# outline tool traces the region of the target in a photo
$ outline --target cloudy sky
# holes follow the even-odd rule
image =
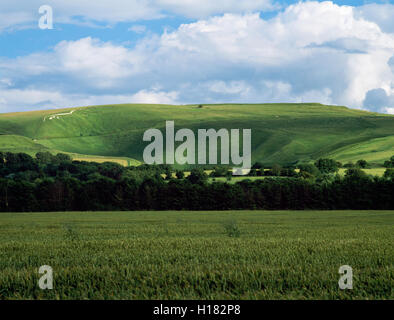
[[[0,0],[0,112],[7,112],[116,103],[172,103],[176,104],[238,102],[319,102],[394,114],[394,1],[341,0],[327,1],[255,0],[97,0],[93,2],[85,0]],[[53,10],[53,30],[39,29],[40,16],[39,7],[48,4]]]

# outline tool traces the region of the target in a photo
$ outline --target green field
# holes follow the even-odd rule
[[[193,130],[214,128],[241,129],[252,129],[252,160],[262,162],[268,165],[275,163],[285,164],[310,161],[322,157],[330,157],[343,162],[365,159],[373,164],[380,165],[394,154],[394,116],[351,109],[344,107],[315,104],[243,104],[206,105],[201,108],[195,105],[146,105],[129,104],[125,105],[97,106],[55,110],[0,114],[0,150],[34,154],[39,151],[64,152],[74,154],[76,158],[98,157],[135,159],[142,162],[143,150],[147,144],[142,141],[143,133],[150,128],[157,128],[165,132],[165,120],[174,120],[176,129],[189,128]]]
[[[363,171],[367,174],[373,176],[383,176],[386,170],[386,168],[373,168],[369,169],[360,169]],[[345,173],[347,169],[343,168],[342,168],[340,169],[339,169],[338,173],[343,176]]]
[[[239,182],[245,180],[250,180],[252,181],[264,179],[267,177],[265,176],[232,176],[230,181],[226,179],[228,178],[224,177],[216,177],[214,178],[210,177],[209,180],[211,182],[221,182],[234,183]],[[386,168],[372,168],[370,169],[360,169],[363,171],[368,175],[381,177],[385,174]],[[337,171],[339,175],[344,176],[347,169],[345,168],[341,168]],[[209,174],[210,171],[204,171],[208,174]],[[271,176],[269,176],[270,179],[274,178]],[[284,177],[276,177],[280,179]],[[295,170],[298,171],[300,170]]]
[[[100,163],[108,161],[118,163],[125,166],[131,166],[129,165],[137,166],[141,164],[141,162],[132,158],[124,157],[99,156],[95,155],[89,155],[77,153],[68,152],[63,150],[57,149],[51,149],[40,144],[33,140],[29,138],[24,137],[15,135],[0,135],[0,147],[2,152],[13,152],[11,153],[23,152],[29,154],[33,156],[38,152],[44,152],[48,151],[54,154],[60,153],[65,153],[70,155],[74,160],[83,161],[92,161]]]
[[[233,211],[229,212],[168,212],[24,213],[1,213],[0,218],[0,298],[5,299],[394,299],[394,211]],[[50,265],[54,271],[54,289],[43,291],[36,286],[39,276],[37,270],[42,265]],[[352,265],[354,275],[353,290],[342,291],[338,287],[338,268],[343,265]]]

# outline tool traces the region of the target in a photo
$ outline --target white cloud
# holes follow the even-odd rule
[[[389,59],[388,64],[393,74],[394,74],[394,55]]]
[[[110,24],[133,21],[158,19],[168,15],[178,14],[192,18],[199,18],[227,12],[240,13],[255,11],[271,10],[277,6],[271,5],[271,0],[217,0],[215,1],[207,0],[101,0],[93,3],[89,1],[71,0],[64,1],[52,0],[46,0],[44,3],[40,0],[2,0],[0,3],[0,30],[8,28],[14,28],[19,25],[33,24],[37,25],[39,17],[38,10],[41,5],[45,4],[53,7],[54,17],[54,23],[62,23],[81,24],[81,19],[85,22],[98,22]]]
[[[59,97],[54,96],[50,101],[61,101],[63,96],[66,104],[72,99],[89,103],[107,103],[105,97],[119,101],[159,103],[254,102],[317,102],[344,105],[361,108],[370,107],[363,103],[369,91],[381,88],[390,96],[394,94],[394,72],[393,68],[394,34],[382,31],[378,24],[360,16],[353,7],[336,5],[331,2],[303,2],[288,7],[271,19],[263,20],[258,13],[236,14],[226,14],[182,25],[174,31],[165,33],[160,36],[148,34],[132,49],[91,38],[61,42],[50,52],[34,54],[14,59],[0,59],[0,71],[3,79],[9,79],[10,85],[2,90],[34,90],[59,93]]]
[[[220,81],[214,81],[210,83],[207,84],[209,88],[209,90],[216,93],[229,94],[238,94],[245,95],[250,89],[247,84],[243,81],[232,81],[225,83],[227,82],[222,81],[218,80]]]
[[[11,86],[12,84],[12,80],[11,80],[7,78],[4,78],[0,79],[0,86]]]
[[[384,112],[393,113],[394,107],[394,92],[393,94],[387,93],[384,89],[380,88],[376,88],[378,89],[369,90],[366,95],[366,97],[364,101],[364,106],[369,110],[377,112]]]
[[[147,29],[145,25],[134,25],[127,30],[130,31],[131,31],[138,34],[142,34],[146,32]]]
[[[0,112],[16,112],[16,111],[44,109],[52,108],[55,106],[67,106],[71,101],[64,98],[62,93],[58,92],[48,91],[43,91],[35,89],[9,89],[5,90],[0,87]]]
[[[216,17],[191,24],[183,25],[176,31],[162,36],[160,50],[169,56],[175,57],[178,70],[183,68],[182,64],[201,67],[206,64],[214,67],[213,71],[220,69],[226,75],[226,67],[239,71],[238,67],[241,66],[242,70],[254,69],[254,73],[260,73],[263,79],[268,76],[281,81],[290,82],[291,86],[305,92],[323,92],[325,101],[352,106],[361,107],[366,92],[376,87],[389,86],[393,79],[393,75],[387,63],[394,49],[394,36],[381,31],[375,23],[355,18],[353,7],[336,5],[331,2],[307,2],[291,6],[272,20],[263,21],[258,14],[238,15],[227,14],[222,17]],[[325,44],[335,43],[343,47],[339,49]],[[361,43],[363,52],[355,50]],[[212,71],[204,69],[205,73]]]
[[[279,7],[270,0],[217,0],[214,1],[210,0],[158,0],[157,5],[167,11],[173,12],[191,18],[202,18],[217,14],[232,13],[247,13],[259,11],[272,10]]]
[[[389,3],[381,4],[372,3],[355,8],[356,15],[370,21],[372,21],[379,25],[380,28],[385,32],[394,33],[394,5]]]
[[[19,26],[21,25],[25,25],[30,23],[35,20],[34,12],[30,12],[26,11],[22,12],[17,10],[12,10],[8,11],[8,10],[2,8],[2,2],[0,5],[0,32],[3,30],[7,28],[11,28],[15,29]],[[36,21],[38,22],[38,18]]]
[[[68,94],[61,92],[47,91],[43,90],[27,89],[22,90],[20,89],[2,90],[0,87],[0,112],[14,112],[26,110],[41,110],[55,108],[60,108],[84,106],[110,104],[140,103],[153,104],[173,104],[177,103],[177,92],[169,92],[150,90],[143,90],[133,94],[111,95]]]
[[[16,82],[30,78],[32,82],[43,84],[49,82],[52,77],[63,78],[63,81],[72,81],[72,85],[80,84],[86,87],[102,89],[115,87],[122,81],[138,74],[144,70],[144,57],[122,46],[102,41],[88,37],[75,41],[63,41],[56,45],[51,53],[37,53],[14,59],[0,59],[0,70]]]
[[[64,41],[60,43],[55,47],[54,54],[57,61],[57,65],[61,72],[72,74],[75,78],[81,78],[100,87],[107,87],[116,84],[116,80],[125,78],[133,74],[138,73],[138,69],[142,67],[139,58],[127,49],[121,46],[112,45],[111,43],[105,43],[95,39],[89,38],[85,38],[77,41]]]
[[[158,91],[152,90],[154,91],[142,90],[133,95],[130,101],[134,103],[160,104],[172,104],[176,103],[178,95],[178,93],[174,91],[170,92]]]
[[[102,22],[111,24],[119,22],[134,21],[148,19],[156,19],[162,17],[162,15],[156,6],[152,6],[152,1],[128,0],[106,0],[96,1],[94,4],[88,1],[72,0],[63,1],[53,0],[47,0],[43,2],[40,0],[1,0],[0,7],[1,17],[7,18],[0,23],[0,30],[8,27],[15,27],[15,25],[36,23],[36,27],[40,16],[38,9],[44,4],[51,6],[53,9],[54,19],[54,23],[65,23],[80,24],[81,20],[90,21]]]

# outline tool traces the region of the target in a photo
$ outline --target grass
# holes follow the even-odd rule
[[[274,212],[254,211],[231,212],[137,212],[1,213],[0,218],[0,298],[5,299],[394,299],[394,258],[393,241],[394,211],[278,211]],[[38,268],[42,265],[50,265],[54,271],[54,289],[45,291],[38,289]],[[354,275],[353,290],[342,291],[338,287],[338,268],[343,265],[352,265]]]
[[[108,161],[118,163],[124,166],[129,166],[131,165],[136,166],[142,163],[132,158],[122,157],[117,157],[99,156],[89,155],[74,153],[65,152],[60,150],[55,149],[51,149],[40,144],[36,141],[32,139],[21,136],[13,135],[0,135],[0,144],[2,152],[24,152],[34,157],[37,152],[50,152],[54,154],[58,153],[63,152],[70,155],[73,160],[86,161],[92,161],[100,163]]]
[[[329,155],[333,158],[339,161],[345,161],[349,159],[362,159],[373,162],[380,162],[382,163],[389,158],[394,154],[394,136],[389,136],[387,137],[373,139],[359,143],[353,144],[339,149]]]
[[[213,128],[219,129],[252,128],[252,160],[264,162],[268,165],[275,163],[285,164],[299,161],[306,162],[322,157],[328,156],[343,162],[365,159],[374,164],[381,164],[394,154],[394,116],[349,109],[344,107],[315,104],[244,104],[204,105],[203,109],[195,105],[146,105],[128,104],[122,105],[102,106],[18,113],[0,114],[0,133],[6,137],[0,137],[0,150],[10,147],[15,151],[23,152],[27,151],[32,152],[44,149],[84,155],[118,158],[125,157],[142,161],[143,151],[147,144],[142,141],[144,131],[150,128],[157,128],[164,132],[166,120],[174,120],[177,128],[189,128],[193,130]],[[75,110],[72,114],[49,120],[52,115],[68,112]],[[13,140],[11,147],[9,139]]]
[[[72,160],[94,162],[100,163],[107,162],[114,162],[124,166],[137,166],[141,164],[141,162],[137,161],[137,160],[125,157],[113,157],[97,156],[83,155],[75,154],[71,154]]]
[[[225,177],[217,177],[213,178],[211,177],[209,178],[209,182],[226,182],[232,184],[245,180],[250,180],[252,181],[264,179],[267,177],[263,176],[255,176],[251,177],[247,176],[232,176],[230,181]],[[270,178],[272,178],[271,176]],[[279,176],[278,178],[280,178]]]
[[[264,179],[268,177],[273,178],[272,176],[232,176],[230,181],[226,179],[228,178],[224,177],[217,177],[213,178],[211,177],[209,178],[209,182],[226,182],[232,184],[245,180],[250,180],[252,181]],[[365,173],[369,175],[383,177],[385,170],[386,172],[386,168],[370,168],[368,169],[362,169]],[[344,176],[347,169],[346,168],[342,168],[338,170],[339,175]],[[279,179],[283,177],[277,177]]]
[[[386,170],[386,168],[371,168],[369,169],[362,169],[366,174],[374,176],[378,176],[382,177],[384,174]],[[346,168],[342,168],[338,171],[340,175],[344,176],[347,169]]]

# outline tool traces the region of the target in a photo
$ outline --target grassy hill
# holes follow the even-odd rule
[[[147,143],[142,141],[144,131],[152,127],[165,131],[165,120],[174,120],[177,128],[189,128],[195,131],[201,128],[252,129],[252,153],[253,161],[260,161],[267,164],[278,163],[285,164],[300,161],[309,161],[321,157],[330,157],[344,162],[365,159],[373,163],[382,163],[394,154],[394,116],[368,112],[335,106],[327,106],[319,104],[245,104],[204,105],[202,109],[195,105],[185,105],[181,106],[128,104],[124,105],[98,106],[16,113],[0,114],[0,150],[34,154],[39,151],[67,152],[77,159],[104,161],[109,160],[127,164],[135,164],[142,160],[143,151]]]

